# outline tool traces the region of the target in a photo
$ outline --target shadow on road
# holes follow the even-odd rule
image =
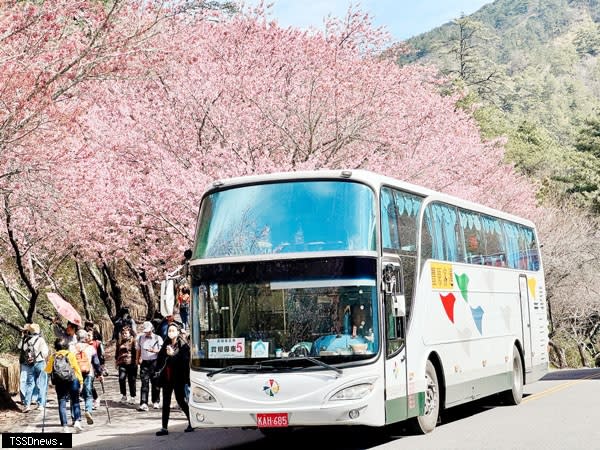
[[[222,450],[246,450],[259,448],[263,450],[279,450],[290,446],[294,447],[294,443],[316,448],[321,448],[324,442],[332,443],[332,448],[348,450],[371,448],[401,438],[401,436],[393,436],[392,427],[373,428],[360,426],[354,427],[343,427],[299,428],[271,434],[253,442],[223,447]]]
[[[572,380],[580,380],[589,379],[600,380],[600,368],[583,368],[581,369],[566,369],[558,370],[550,372],[543,377],[540,381]]]
[[[258,448],[269,450],[282,449],[290,446],[290,443],[300,443],[304,446],[311,446],[311,442],[315,448],[320,448],[320,443],[327,442],[334,442],[333,449],[354,450],[370,448],[415,435],[406,422],[403,422],[378,428],[358,426],[354,427],[346,427],[342,426],[336,427],[303,428],[275,431],[259,440],[247,443],[222,447],[223,450],[248,450]],[[491,396],[467,404],[454,407],[444,412],[438,427],[482,413],[497,407],[504,407],[497,396]]]

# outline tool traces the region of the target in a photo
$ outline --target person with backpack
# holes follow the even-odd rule
[[[141,387],[140,391],[141,395],[139,411],[148,411],[150,383],[152,387],[151,398],[154,410],[159,408],[160,392],[157,381],[155,377],[157,357],[163,343],[162,338],[154,333],[154,329],[151,322],[147,321],[143,323],[142,329],[143,333],[137,339],[137,361],[140,368]]]
[[[97,376],[101,380],[102,374],[101,367],[95,350],[93,346],[89,344],[89,334],[84,328],[77,332],[78,343],[76,345],[76,351],[75,355],[81,371],[83,379],[82,395],[84,402],[85,416],[88,426],[94,423],[92,415],[93,407],[93,386],[94,380]]]
[[[54,344],[56,352],[50,356],[45,370],[51,377],[52,382],[55,388],[59,405],[59,412],[60,422],[64,432],[69,433],[66,406],[68,400],[71,404],[71,410],[73,417],[75,430],[78,432],[82,431],[81,420],[81,413],[79,401],[79,395],[80,387],[83,383],[83,378],[75,354],[69,351],[69,343],[65,339],[57,338]]]
[[[136,341],[130,328],[126,326],[121,331],[120,337],[116,344],[115,359],[115,366],[118,370],[120,391],[122,396],[120,402],[127,403],[127,383],[130,391],[129,404],[136,404],[136,388],[137,366],[137,360]]]
[[[38,324],[34,323],[29,323],[24,326],[22,338],[18,345],[20,352],[20,388],[23,395],[23,403],[24,407],[23,412],[27,413],[31,411],[31,403],[34,390],[38,393],[37,400],[40,410],[46,406],[47,384],[47,376],[44,370],[49,352],[48,345],[40,333],[40,328]]]

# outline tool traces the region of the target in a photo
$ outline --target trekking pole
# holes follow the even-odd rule
[[[108,420],[109,423],[111,423],[111,420],[108,405],[106,397],[106,394],[104,385],[103,380],[100,382],[102,389],[104,399],[107,412]]]
[[[43,406],[44,409],[43,414],[42,429],[42,433],[44,433],[45,428],[45,424],[46,412],[48,400],[47,401],[50,381],[50,376],[47,376],[47,382],[45,399],[45,403]],[[39,398],[38,401],[39,403]]]

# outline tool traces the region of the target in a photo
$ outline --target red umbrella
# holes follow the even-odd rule
[[[72,305],[65,300],[59,295],[55,293],[47,293],[47,297],[61,316],[71,322],[79,326],[82,326],[82,320],[80,315],[75,309]]]

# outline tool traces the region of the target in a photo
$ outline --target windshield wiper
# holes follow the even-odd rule
[[[281,358],[262,361],[261,364],[265,364],[265,363],[269,364],[276,363],[284,365],[287,362],[304,361],[308,361],[316,365],[333,371],[340,375],[344,372],[340,369],[324,362],[315,358],[307,356],[300,356],[302,357],[285,358]],[[287,366],[291,368],[296,366]]]
[[[257,372],[264,369],[273,369],[273,366],[267,366],[260,364],[256,365],[233,365],[220,369],[212,371],[207,374],[207,377],[211,377],[217,374],[222,373],[241,371],[255,371]]]

